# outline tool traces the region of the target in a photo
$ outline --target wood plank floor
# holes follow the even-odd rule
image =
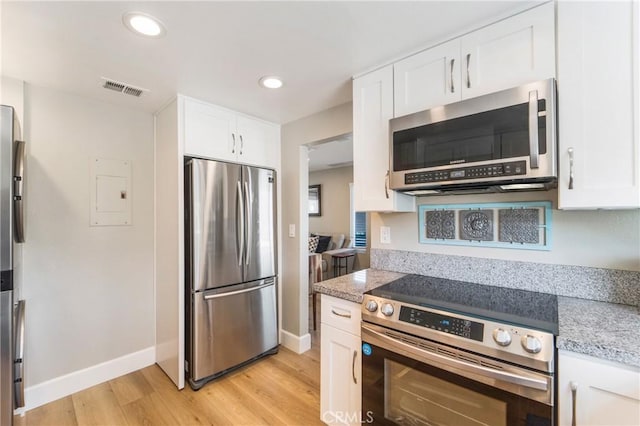
[[[320,326],[318,317],[318,330],[314,332],[311,323],[312,349],[301,356],[281,346],[278,354],[264,358],[208,384],[196,392],[187,386],[180,392],[159,367],[154,365],[93,387],[29,411],[23,416],[15,416],[14,426],[48,425],[55,426],[78,425],[240,425],[322,425],[320,418]]]

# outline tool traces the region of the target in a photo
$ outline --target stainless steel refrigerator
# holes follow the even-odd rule
[[[264,355],[277,352],[278,344],[276,258],[276,174],[273,170],[222,162],[190,158],[185,165],[185,243],[186,265],[185,271],[186,295],[186,374],[191,388],[198,389],[208,381]]]
[[[24,343],[24,301],[14,301],[14,244],[24,242],[23,197],[25,144],[20,140],[20,129],[13,107],[0,105],[0,278],[1,283],[0,302],[0,425],[12,425],[14,408],[24,407],[23,355]]]

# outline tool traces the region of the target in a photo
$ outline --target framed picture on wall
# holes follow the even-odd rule
[[[311,185],[309,187],[308,203],[309,201],[309,216],[321,216],[321,184]]]

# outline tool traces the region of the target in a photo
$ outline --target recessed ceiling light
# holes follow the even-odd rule
[[[275,76],[265,76],[260,79],[259,82],[260,85],[266,88],[275,89],[279,88],[283,86],[283,82],[279,77]]]
[[[123,22],[126,27],[134,33],[150,37],[159,37],[164,35],[166,31],[164,25],[156,18],[150,15],[140,12],[128,12],[123,15]]]

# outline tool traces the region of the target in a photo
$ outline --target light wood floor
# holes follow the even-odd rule
[[[23,417],[15,416],[14,426],[39,425],[63,426],[71,425],[232,425],[320,425],[320,367],[320,324],[318,318],[318,330],[314,332],[310,321],[310,330],[312,337],[312,349],[300,356],[281,346],[279,353],[265,358],[227,375],[204,386],[201,390],[194,392],[187,386],[180,392],[157,365],[151,366],[93,387],[27,412]]]

